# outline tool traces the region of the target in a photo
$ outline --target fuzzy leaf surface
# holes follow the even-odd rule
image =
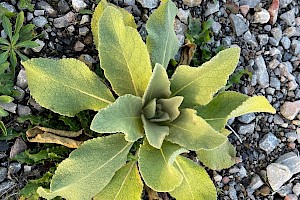
[[[239,60],[240,48],[235,47],[233,48],[225,49],[219,53],[209,61],[205,63],[201,66],[197,68],[192,67],[183,65],[178,67],[173,75],[171,79],[171,86],[172,96],[183,96],[184,98],[182,105],[184,107],[192,108],[197,105],[205,105],[211,101],[214,95],[220,88],[226,84],[230,74],[233,72],[236,67]]]
[[[122,8],[118,7],[113,4],[109,3],[105,0],[101,0],[100,2],[95,9],[95,10],[92,17],[91,24],[91,29],[93,36],[94,43],[97,49],[98,49],[99,37],[99,21],[104,11],[108,6],[112,6],[116,8],[121,12],[123,16],[123,20],[126,26],[130,26],[134,28],[136,28],[136,23],[135,25],[134,17],[126,10]]]
[[[143,135],[143,124],[141,118],[142,102],[142,98],[131,95],[125,95],[120,97],[112,104],[105,108],[100,110],[95,116],[91,124],[91,130],[95,131],[99,133],[110,133],[121,132],[125,134],[125,139],[130,142],[133,142],[144,136]]]
[[[204,165],[213,170],[220,170],[228,168],[235,164],[235,161],[236,151],[233,145],[228,141],[226,141],[226,142],[217,148],[216,149],[208,150],[200,149],[202,150],[197,151],[197,157]]]
[[[264,112],[275,113],[276,111],[270,104],[266,98],[262,96],[258,96],[250,97],[246,95],[237,92],[231,91],[227,91],[219,94],[210,102],[205,106],[197,108],[197,113],[207,121],[215,130],[220,131],[223,129],[229,119],[249,113],[256,112]]]
[[[82,62],[75,59],[68,59],[54,60],[43,58],[34,58],[21,63],[26,68],[26,71],[28,82],[31,94],[40,105],[62,115],[73,116],[80,111],[89,109],[97,111],[113,102],[114,98],[109,90],[101,80]]]
[[[177,37],[174,30],[174,21],[178,10],[175,5],[171,0],[169,0],[162,3],[150,16],[147,22],[146,27],[148,34],[146,43],[147,43],[148,50],[151,56],[151,59],[153,66],[157,63],[161,64],[165,68],[167,68],[169,63],[170,59],[174,57],[179,49],[180,45]]]
[[[170,192],[171,195],[177,199],[175,200],[212,200],[217,199],[217,193],[213,183],[210,178],[209,176],[204,168],[198,165],[189,159],[182,156],[178,156],[175,162],[177,167],[184,177],[182,182],[181,185],[174,190]]]
[[[128,153],[133,143],[128,143],[120,133],[105,137],[99,137],[85,142],[77,149],[72,152],[69,157],[60,163],[52,179],[50,186],[50,191],[43,188],[38,188],[38,193],[43,197],[47,199],[51,199],[57,196],[60,196],[68,200],[78,199],[85,200],[89,200],[103,189],[112,179],[116,171],[120,169],[126,162]]]
[[[151,76],[152,70],[149,56],[146,46],[142,40],[137,30],[124,24],[122,13],[113,7],[109,6],[104,11],[99,21],[99,51],[101,66],[107,79],[109,80],[115,92],[120,96],[127,94],[131,94],[142,97],[145,91]]]
[[[212,149],[216,148],[221,145],[227,140],[226,136],[225,136],[220,133],[216,131],[202,118],[196,115],[196,111],[192,109],[181,109],[181,113],[177,119],[172,122],[168,123],[168,125],[170,128],[170,132],[166,139],[167,140],[180,145],[186,148],[191,150],[208,149]]]
[[[146,141],[141,146],[139,153],[139,169],[142,177],[147,186],[148,186],[154,190],[160,192],[167,192],[172,191],[182,183],[183,177],[179,170],[173,165],[173,163],[178,155],[184,152],[188,151],[178,145],[165,141],[162,146],[160,150],[153,147]]]
[[[160,149],[163,142],[165,138],[169,133],[169,127],[167,126],[161,126],[156,123],[151,122],[142,115],[142,120],[144,125],[145,133],[145,134],[150,145],[158,149]]]
[[[158,102],[162,107],[162,111],[167,112],[169,116],[171,121],[175,120],[180,114],[179,107],[181,104],[183,100],[183,97],[179,96],[176,96],[169,99],[159,99]]]
[[[146,105],[155,98],[158,99],[165,98],[169,98],[171,94],[170,87],[170,82],[166,71],[163,67],[163,66],[157,63],[154,68],[151,78],[143,97],[143,105]]]
[[[92,199],[94,200],[111,200],[109,199],[116,200],[140,200],[143,188],[143,183],[140,177],[136,163],[132,161],[127,163],[127,164],[117,171],[115,175],[112,179],[110,183],[99,193]]]

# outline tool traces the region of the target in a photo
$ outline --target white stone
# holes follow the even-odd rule
[[[87,4],[82,0],[72,0],[72,5],[76,12],[77,11],[78,12],[82,9],[86,8],[87,6]]]

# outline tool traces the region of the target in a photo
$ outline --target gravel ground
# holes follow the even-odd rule
[[[201,1],[181,0],[175,2],[179,10],[175,24],[176,33],[183,45],[184,39],[184,33],[187,28],[187,18],[189,14],[204,21],[208,19],[214,19],[212,30],[214,34],[210,47],[214,49],[221,45],[227,46],[236,45],[241,46],[241,54],[240,61],[236,70],[246,69],[253,73],[252,77],[243,77],[242,81],[232,89],[251,96],[256,95],[264,95],[278,112],[274,115],[261,113],[257,114],[249,114],[230,121],[230,125],[239,137],[233,134],[228,137],[237,149],[237,164],[229,169],[209,172],[218,190],[219,199],[276,199],[295,200],[300,199],[300,160],[298,156],[300,147],[300,91],[300,72],[299,68],[300,58],[300,0],[294,0],[260,0],[204,1],[200,5],[192,7],[191,2],[196,3]],[[94,10],[95,4],[93,0],[50,0],[46,1],[32,0],[35,7],[33,12],[25,10],[26,22],[35,24],[37,33],[43,33],[44,37],[36,40],[41,46],[28,51],[30,57],[50,57],[54,58],[71,57],[76,57],[92,65],[98,62],[97,52],[93,46],[90,28],[90,21],[91,15],[78,13],[82,9]],[[28,147],[20,137],[19,139],[7,142],[0,141],[0,199],[17,199],[19,189],[23,187],[27,179],[38,177],[44,171],[44,166],[34,166],[22,165],[9,159],[10,154],[14,153],[13,145],[24,151]],[[21,67],[16,79],[16,87],[23,95],[12,103],[0,106],[10,112],[10,116],[4,120],[7,126],[14,127],[18,130],[23,130],[28,126],[28,122],[21,124],[16,121],[16,117],[43,112],[30,96],[24,71]],[[158,0],[113,0],[112,3],[120,6],[131,12],[135,17],[140,34],[145,38],[145,24],[149,15],[158,4]],[[18,0],[2,0],[0,4],[14,12],[19,11]],[[6,37],[2,30],[1,37]]]

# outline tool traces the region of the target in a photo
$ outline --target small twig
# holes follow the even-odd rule
[[[238,139],[240,142],[241,143],[243,143],[240,137],[239,136],[231,126],[227,124],[227,126],[234,134]]]

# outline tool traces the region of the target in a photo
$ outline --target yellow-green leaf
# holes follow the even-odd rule
[[[157,63],[161,64],[166,69],[170,60],[170,59],[174,57],[179,49],[180,45],[177,37],[174,30],[174,21],[178,10],[175,4],[170,0],[169,0],[162,3],[150,16],[147,22],[146,27],[148,33],[147,40],[147,44],[148,50],[150,54],[153,67]]]
[[[112,179],[110,183],[99,193],[92,199],[94,200],[139,200],[141,199],[141,195],[143,188],[143,183],[140,177],[136,163],[132,161],[127,163],[127,164],[117,171],[115,175]]]
[[[141,147],[139,153],[139,169],[142,177],[147,186],[148,186],[154,190],[160,192],[167,192],[172,191],[182,183],[183,177],[180,172],[173,164],[177,156],[182,153],[187,151],[178,145],[165,141],[162,146],[161,149],[157,149],[149,145],[147,141],[144,141],[144,143]]]
[[[115,8],[110,6],[108,6],[104,11],[99,21],[99,51],[101,67],[104,71],[105,76],[110,82],[114,91],[120,96],[127,94],[131,94],[142,97],[145,91],[151,76],[152,70],[149,55],[146,46],[142,40],[137,30],[124,24],[122,13]]]
[[[81,111],[89,109],[97,111],[102,108],[110,104],[114,101],[114,98],[109,90],[96,74],[91,71],[83,62],[75,59],[67,59],[55,60],[43,58],[34,58],[21,63],[26,68],[26,71],[29,87],[31,94],[40,105],[46,108],[63,115],[72,116]]]
[[[170,87],[170,82],[166,71],[163,67],[163,66],[157,63],[154,68],[153,73],[143,97],[143,105],[145,106],[151,101],[155,98],[158,99],[165,98],[169,98],[171,94]]]
[[[220,170],[228,168],[235,164],[235,161],[236,151],[233,145],[227,140],[224,144],[215,149],[209,150],[204,150],[204,149],[197,151],[197,158],[207,167],[213,170]]]
[[[167,140],[180,145],[190,150],[208,149],[212,149],[216,148],[224,143],[228,139],[224,135],[214,130],[205,120],[200,117],[196,115],[196,111],[192,109],[181,109],[179,117],[172,122],[166,124],[170,127],[170,132],[166,139]]]
[[[144,129],[143,128],[143,124],[141,119],[142,103],[142,98],[131,95],[125,95],[120,97],[112,104],[105,108],[100,110],[95,116],[91,124],[91,130],[95,131],[99,133],[110,133],[121,132],[125,134],[125,139],[130,142],[134,142],[143,136]]]
[[[143,114],[142,116],[142,120],[144,125],[145,133],[145,134],[150,145],[158,149],[160,149],[163,142],[165,138],[169,133],[169,127],[167,126],[162,126],[157,123],[152,122],[145,118]]]
[[[258,96],[250,97],[246,95],[237,92],[231,91],[227,91],[219,94],[210,102],[205,106],[197,108],[198,115],[199,115],[209,123],[214,129],[218,131],[222,131],[228,120],[228,119],[232,118],[249,113],[254,112],[264,112],[275,113],[276,111],[270,104],[266,98],[262,96]]]
[[[213,183],[210,178],[205,169],[195,163],[189,159],[182,156],[178,156],[175,161],[176,165],[184,177],[182,182],[181,185],[174,190],[170,192],[171,195],[177,199],[175,200],[216,200],[217,198],[217,193]]]
[[[181,106],[192,108],[197,105],[205,105],[211,101],[215,93],[222,87],[226,84],[230,74],[234,71],[239,60],[240,48],[235,47],[224,50],[219,53],[209,61],[205,63],[201,66],[197,68],[182,65],[178,67],[172,77],[171,82],[171,86],[172,96],[183,96],[184,100]]]
[[[77,149],[72,152],[69,157],[60,163],[51,181],[50,187],[50,191],[40,187],[37,191],[43,198],[51,199],[57,196],[60,196],[68,200],[90,200],[104,188],[112,179],[116,171],[120,169],[126,162],[129,151],[133,143],[128,143],[120,133],[105,137],[99,137],[85,142]]]
[[[122,14],[123,16],[123,20],[126,26],[130,26],[134,28],[136,28],[136,23],[135,25],[134,17],[126,10],[122,8],[116,6],[110,3],[109,3],[105,0],[101,0],[100,2],[95,9],[91,22],[91,30],[93,35],[94,43],[97,49],[98,49],[98,45],[99,39],[98,40],[99,34],[99,21],[105,9],[109,6],[113,6],[119,10]]]

